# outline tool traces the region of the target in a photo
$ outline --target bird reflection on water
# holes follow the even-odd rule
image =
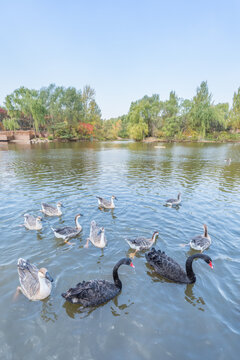
[[[41,318],[46,322],[50,322],[50,321],[54,323],[55,322],[58,320],[58,316],[57,315],[54,311],[54,304],[51,300],[51,298],[49,301],[49,298],[47,298],[43,300],[42,301]]]
[[[65,301],[63,305],[64,310],[65,308],[66,313],[70,318],[75,319],[75,318],[78,314],[80,316],[78,317],[82,319],[88,317],[93,311],[100,307],[104,305],[105,304],[100,305],[97,307],[85,308],[80,304],[72,304],[67,301]]]
[[[185,300],[195,307],[195,306],[201,311],[205,311],[203,307],[205,306],[205,302],[203,298],[201,297],[196,297],[193,292],[193,290],[194,284],[189,284],[186,286],[185,293]]]
[[[65,301],[63,305],[63,307],[65,310],[67,315],[73,319],[76,317],[83,319],[94,313],[92,312],[106,305],[106,303],[100,305],[95,307],[91,307],[85,308],[82,305],[78,304],[72,304],[67,301]],[[124,304],[119,305],[118,302],[118,296],[122,294],[120,293],[113,299],[109,301],[113,303],[112,304],[110,308],[112,313],[112,315],[116,317],[121,316],[121,314],[127,315],[128,313],[127,309],[135,303],[130,301],[129,299],[128,304],[122,303]]]
[[[173,281],[167,279],[156,273],[156,272],[150,264],[146,263],[145,264],[148,270],[147,273],[151,278],[153,282],[162,282],[173,283]]]
[[[134,302],[130,302],[130,299],[128,302],[130,303],[126,304],[124,303],[120,305],[118,305],[118,296],[116,296],[113,300],[113,302],[116,308],[115,309],[112,305],[111,307],[111,311],[114,317],[115,316],[121,316],[121,315],[123,312],[126,316],[128,313],[127,309],[132,305],[135,303]],[[119,311],[116,310],[118,309]]]
[[[195,284],[195,283],[191,284],[187,284],[185,291],[185,300],[193,306],[198,308],[198,310],[204,311],[205,302],[203,298],[200,296],[201,297],[197,297],[194,295],[193,288]],[[145,265],[150,270],[146,272],[152,279],[153,282],[158,282],[174,283],[170,280],[166,279],[155,272],[152,268],[147,262]],[[180,284],[181,286],[183,285],[181,284]]]
[[[112,219],[117,219],[117,217],[114,213],[114,210],[116,209],[108,209],[100,207],[98,207],[99,210],[105,213],[111,213]]]

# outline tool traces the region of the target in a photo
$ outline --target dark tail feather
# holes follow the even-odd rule
[[[62,293],[61,296],[66,299],[67,297],[67,293]]]
[[[145,253],[145,254],[146,259],[149,263],[150,259],[149,253]]]
[[[26,260],[22,258],[19,258],[18,261],[17,266],[22,269],[24,269],[28,268],[29,262],[29,260]]]
[[[145,256],[148,262],[150,262],[152,260],[153,256],[157,254],[157,252],[154,247],[147,253],[145,253]]]

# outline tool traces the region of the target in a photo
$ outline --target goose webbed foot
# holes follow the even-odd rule
[[[18,295],[19,295],[21,291],[21,287],[19,285],[16,289],[15,293],[13,297],[13,301],[16,301],[18,297]]]
[[[132,259],[134,259],[135,256],[138,251],[139,250],[135,250],[135,252],[134,253],[130,253],[129,257]]]
[[[65,243],[69,245],[74,245],[74,243],[71,243],[68,238],[64,240]]]
[[[86,244],[85,243],[84,248],[88,248],[89,241],[90,239],[88,237]]]

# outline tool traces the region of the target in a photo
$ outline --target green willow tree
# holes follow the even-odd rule
[[[153,136],[154,130],[156,126],[160,109],[159,95],[154,94],[151,97],[145,96],[141,99],[135,102],[132,102],[127,118],[129,123],[128,130],[130,137],[138,141],[142,139],[147,136]]]
[[[162,128],[163,132],[166,137],[173,137],[179,133],[180,131],[180,125],[179,110],[180,108],[179,103],[179,99],[176,95],[174,91],[171,91],[169,96],[169,100],[162,102],[161,110]]]
[[[240,129],[240,87],[239,87],[237,92],[234,92],[233,100],[233,104],[229,115],[229,122],[231,126],[234,130]]]
[[[3,125],[6,130],[10,130],[14,131],[19,129],[20,127],[20,126],[16,118],[12,117],[8,118],[4,118],[3,121]]]
[[[197,93],[193,98],[192,105],[190,111],[190,125],[192,129],[197,131],[200,135],[204,137],[206,133],[206,132],[209,128],[210,120],[213,114],[212,112],[211,103],[211,98],[212,98],[211,94],[209,94],[207,82],[202,82],[198,88],[197,89]]]
[[[38,91],[34,90],[30,90],[24,87],[20,87],[19,89],[15,90],[12,94],[7,96],[5,102],[6,107],[8,111],[10,118],[18,124],[17,119],[24,115],[29,121],[30,125],[34,130],[36,136],[36,132],[39,131],[39,126],[45,124],[45,118],[46,110],[39,96]]]
[[[203,137],[211,131],[219,130],[223,130],[226,126],[226,122],[224,114],[225,110],[226,110],[224,106],[219,104],[215,107],[212,101],[212,96],[209,92],[207,82],[203,81],[197,89],[197,93],[193,99],[192,104],[189,115],[190,127],[198,133]]]

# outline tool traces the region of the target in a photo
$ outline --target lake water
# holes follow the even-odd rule
[[[85,359],[132,359],[181,359],[237,359],[240,348],[240,152],[240,144],[166,144],[166,148],[155,148],[156,144],[147,144],[127,142],[100,142],[96,143],[76,143],[31,145],[0,145],[0,258],[1,277],[0,282],[0,359]],[[155,247],[164,251],[183,266],[188,256],[194,253],[189,247],[181,248],[180,243],[188,243],[191,237],[202,233],[205,222],[208,226],[212,239],[212,245],[206,252],[213,260],[213,271],[204,261],[198,260],[192,264],[198,281],[192,285],[175,284],[158,277],[146,263],[144,253],[139,253],[133,261],[136,270],[123,265],[118,272],[123,284],[122,292],[113,300],[99,307],[83,311],[79,306],[68,303],[61,297],[61,293],[83,280],[98,278],[112,280],[112,268],[118,260],[130,254],[125,238],[140,235],[150,237],[155,230],[160,231]],[[21,294],[14,302],[13,297],[19,283],[16,264],[19,257],[27,258],[40,267],[47,267],[55,281],[50,297],[43,301],[31,302]],[[28,213],[38,215],[41,202],[57,203],[60,199],[65,206],[62,217],[46,218],[41,231],[29,231],[18,225],[23,223],[23,214]],[[71,241],[75,245],[69,245],[54,237],[50,226],[74,225],[74,216],[80,212],[85,216],[79,220],[83,227],[81,235]],[[105,228],[108,245],[103,251],[90,244],[87,250],[84,245],[89,234],[90,221],[94,219]],[[115,210],[103,211],[98,209],[96,196],[109,197],[113,194],[118,197]],[[177,209],[164,206],[165,199],[177,196],[178,192],[182,192],[182,205]],[[227,158],[233,158],[230,166],[223,161]]]

